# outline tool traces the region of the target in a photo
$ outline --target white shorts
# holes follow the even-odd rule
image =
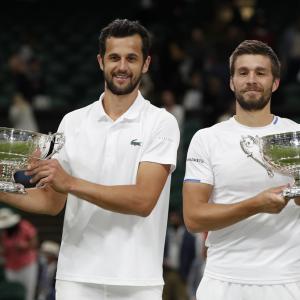
[[[199,286],[197,290],[197,294],[196,296],[197,300],[264,300],[300,300],[300,282],[284,284],[263,285],[241,284],[227,282],[214,279],[204,276],[201,281]]]
[[[85,283],[66,281],[60,280],[56,280],[56,300],[112,300],[162,300],[162,294],[163,286],[126,286],[106,285]]]

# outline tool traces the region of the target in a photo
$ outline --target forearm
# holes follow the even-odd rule
[[[105,209],[120,213],[137,215],[142,216],[147,216],[152,210],[155,205],[156,201],[159,196],[159,194],[151,192],[137,185],[128,185],[108,186],[96,184],[83,180],[74,177],[69,188],[69,193]]]
[[[221,229],[234,224],[243,220],[251,216],[256,214],[260,211],[259,206],[255,198],[250,199],[233,204],[222,204],[202,203],[200,207],[196,210],[189,214],[189,217],[184,219],[189,230],[193,232],[198,232],[211,231]]]
[[[294,200],[295,204],[299,205],[300,207],[300,197],[296,197]]]
[[[73,176],[67,173],[61,166],[57,160],[51,160],[38,161],[35,165],[31,166],[27,175],[34,176],[31,180],[41,186],[45,185],[50,187],[58,193],[71,194],[105,209],[120,213],[137,215],[141,216],[145,216],[149,215],[156,204],[162,190],[169,175],[170,165],[159,164],[152,162],[140,162],[135,183],[126,185],[114,185],[110,186],[93,183]]]
[[[263,213],[278,214],[287,205],[288,200],[283,198],[282,192],[286,187],[286,185],[272,188],[265,190],[253,197],[231,204],[215,204],[209,202],[213,188],[210,184],[199,184],[185,183],[183,188],[184,208],[184,216],[187,227],[190,231],[195,232],[218,230],[236,223],[259,213]]]
[[[55,192],[48,188],[39,189],[34,188],[26,190],[27,194],[5,193],[0,193],[0,202],[2,202],[26,212],[33,213],[42,214],[55,215],[59,213],[62,209],[65,201],[66,195],[60,194]]]

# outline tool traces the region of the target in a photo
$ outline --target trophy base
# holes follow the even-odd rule
[[[300,197],[300,187],[298,186],[292,186],[292,187],[285,189],[282,194],[284,198],[288,199],[297,198],[295,197]]]
[[[0,191],[5,192],[15,193],[24,194],[26,193],[25,189],[23,185],[18,183],[0,181]]]

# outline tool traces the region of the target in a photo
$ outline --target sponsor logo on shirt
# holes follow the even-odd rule
[[[130,143],[130,145],[137,146],[141,146],[142,144],[142,142],[140,141],[137,140],[139,139],[133,139]]]
[[[204,160],[200,158],[187,158],[187,161],[195,162],[200,163],[204,163]]]
[[[174,140],[169,137],[162,136],[158,136],[157,139],[164,141],[173,142],[173,141]]]

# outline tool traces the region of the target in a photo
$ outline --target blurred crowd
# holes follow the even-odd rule
[[[266,42],[277,52],[282,64],[281,87],[274,97],[274,104],[282,107],[287,99],[284,88],[293,86],[300,97],[300,17],[295,14],[285,15],[282,10],[282,27],[278,22],[279,10],[276,17],[270,13],[272,4],[263,7],[256,1],[248,1],[248,6],[242,5],[243,1],[213,1],[205,4],[201,1],[192,0],[162,1],[133,1],[136,9],[119,16],[140,20],[150,31],[153,37],[152,66],[149,73],[142,78],[141,93],[157,106],[164,107],[175,116],[187,141],[181,143],[178,156],[180,170],[184,164],[185,153],[191,136],[195,130],[229,118],[234,114],[233,96],[229,89],[228,59],[233,49],[244,39],[256,39]],[[19,19],[14,25],[19,37],[15,46],[6,52],[3,65],[8,69],[6,75],[13,87],[10,91],[0,91],[0,99],[9,98],[8,106],[6,111],[8,122],[5,126],[40,131],[45,120],[37,118],[40,112],[56,109],[56,104],[60,108],[71,110],[86,102],[96,101],[103,89],[101,75],[96,62],[97,48],[97,35],[102,25],[99,11],[96,16],[92,12],[88,20],[76,27],[76,18],[69,19],[64,16],[55,24],[51,23],[52,31],[40,34],[33,21],[27,29],[23,28],[25,17]],[[54,300],[54,277],[59,245],[53,241],[39,241],[37,228],[26,219],[4,207],[0,211],[1,253],[4,272],[0,283],[18,282],[25,286],[26,300]],[[175,211],[170,211],[166,242],[164,262],[164,277],[166,283],[163,296],[164,300],[194,300],[195,290],[201,278],[205,262],[205,235],[194,235],[188,232],[183,223],[179,205]],[[65,99],[62,93],[59,104],[53,93],[53,82],[63,74],[72,74],[59,82],[64,91],[69,91]],[[83,51],[83,55],[71,58],[78,64],[73,68],[63,63],[87,44],[92,46],[92,51]],[[78,42],[59,39],[65,35],[59,33],[64,30],[73,34],[85,33],[85,25],[89,34],[79,36]],[[285,116],[300,120],[300,112],[295,106],[291,108],[286,107]],[[46,35],[54,40],[52,47],[41,49],[39,41],[39,37],[44,39]],[[59,64],[54,60],[46,60],[54,51],[61,53]],[[54,131],[60,119],[54,119]],[[84,82],[81,94],[77,88]],[[0,74],[0,83],[5,79]],[[189,126],[196,119],[195,126]],[[83,77],[88,81],[78,80]],[[91,93],[95,84],[95,92]],[[91,69],[86,68],[91,63]],[[82,17],[78,11],[78,18]],[[10,24],[8,18],[6,25]],[[49,21],[50,17],[43,21]]]
[[[59,250],[59,245],[56,241],[44,240],[40,244],[38,230],[36,226],[16,212],[9,208],[0,208],[0,267],[1,273],[0,284],[1,298],[7,296],[7,299],[38,300],[55,300],[55,278],[58,254]]]
[[[278,53],[282,63],[282,75],[281,86],[300,85],[300,18],[295,14],[284,15],[284,9],[281,13],[283,21],[279,24],[277,15],[270,13],[271,7],[256,1],[214,1],[209,4],[191,0],[167,1],[161,4],[155,0],[128,2],[136,7],[129,13],[127,9],[120,17],[139,19],[150,31],[153,37],[152,64],[150,71],[143,79],[141,89],[145,97],[158,106],[164,106],[175,115],[182,129],[186,121],[192,118],[198,118],[201,126],[210,126],[224,116],[232,114],[233,97],[228,85],[229,78],[228,59],[233,49],[244,39],[256,39],[266,42]],[[27,24],[27,29],[23,28],[26,19],[19,18],[19,23],[13,25],[17,38],[12,50],[6,52],[7,75],[13,83],[13,88],[9,94],[10,98],[9,121],[11,125],[36,130],[43,120],[36,120],[33,111],[38,115],[41,110],[50,110],[57,107],[70,110],[96,100],[99,96],[103,88],[101,75],[95,58],[97,53],[97,34],[102,25],[100,17],[86,8],[81,14],[90,14],[89,20],[79,25],[75,22],[83,16],[78,12],[74,18],[58,18],[58,24],[50,23],[50,15],[59,13],[49,9],[48,16],[42,19],[45,24],[39,24],[39,30],[32,24]],[[274,95],[273,104],[282,105],[285,100],[284,88],[282,88]],[[39,31],[47,27],[47,37]],[[295,113],[291,109],[286,115]],[[46,39],[51,41],[47,47]],[[284,8],[278,5],[278,9]]]

